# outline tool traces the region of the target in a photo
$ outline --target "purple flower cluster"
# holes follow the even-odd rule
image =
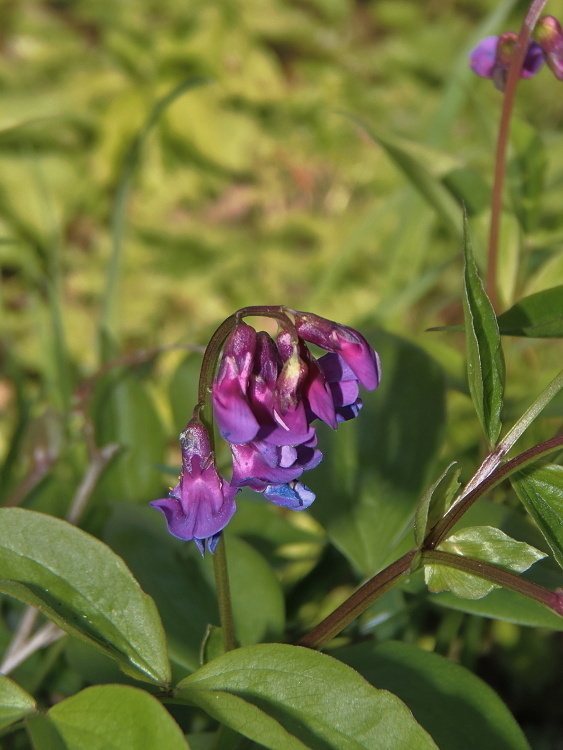
[[[234,494],[245,485],[278,505],[297,510],[306,509],[315,499],[314,493],[298,480],[304,471],[316,467],[322,459],[313,422],[319,418],[335,430],[339,423],[354,418],[362,407],[358,385],[373,391],[380,381],[380,365],[378,355],[357,331],[312,314],[290,310],[293,321],[281,329],[275,338],[242,322],[238,323],[227,338],[212,389],[213,411],[220,433],[230,446],[233,463],[232,477],[229,484],[218,475],[209,446],[209,438],[197,415],[182,434],[183,469],[180,481],[167,498],[150,503],[165,514],[170,532],[181,539],[194,539],[200,549],[213,551],[220,533],[235,512]],[[307,347],[308,342],[328,352],[317,359]]]
[[[545,61],[558,79],[563,81],[563,31],[557,19],[552,16],[544,16],[538,23],[536,27],[536,36],[538,41],[530,41],[520,75],[521,78],[530,78],[537,74]],[[479,76],[492,79],[496,87],[501,91],[505,88],[509,67],[515,51],[518,35],[513,32],[506,32],[498,36],[486,37],[472,52],[470,56],[471,69]]]

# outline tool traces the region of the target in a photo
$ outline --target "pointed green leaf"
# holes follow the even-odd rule
[[[14,681],[5,676],[0,674],[0,730],[18,721],[36,710],[36,704],[34,699]]]
[[[232,651],[206,665],[178,685],[175,698],[198,706],[229,727],[272,750],[301,750],[306,747],[327,750],[395,750],[399,748],[437,748],[428,734],[417,724],[404,704],[394,695],[374,688],[352,669],[327,655],[299,647],[280,644],[262,644]]]
[[[514,540],[499,529],[487,526],[465,528],[450,536],[438,546],[438,550],[494,564],[506,569],[520,573],[526,570],[537,561],[547,556],[527,543]],[[497,585],[471,574],[441,564],[431,564],[424,567],[425,579],[430,591],[437,592],[448,590],[461,598],[478,599],[488,594]]]
[[[501,335],[521,336],[539,338],[563,337],[563,284],[531,295],[522,299],[497,318]]]
[[[563,567],[563,466],[557,465],[546,465],[548,466],[533,467],[517,473],[511,477],[512,484],[520,499],[534,519],[552,550],[559,564]]]
[[[500,433],[501,425],[500,419],[504,392],[504,362],[498,325],[494,310],[485,292],[474,258],[469,233],[467,218],[465,216],[465,250],[464,295],[463,302],[466,339],[468,378],[470,393],[479,418],[490,446],[494,447]]]
[[[391,691],[404,701],[416,719],[430,734],[441,750],[529,750],[529,746],[521,729],[495,691],[467,669],[441,656],[409,644],[390,641],[378,644],[368,643],[338,649],[334,655],[357,670],[375,687]]]
[[[139,679],[166,684],[171,678],[163,628],[153,600],[143,592],[122,560],[104,543],[66,522],[48,515],[18,508],[0,508],[0,590],[38,608],[67,632],[80,637],[114,658],[126,673]]]
[[[444,471],[437,481],[428,488],[421,499],[415,515],[414,527],[415,541],[416,546],[422,545],[427,533],[445,514],[459,488],[459,480],[460,470],[454,461]]]
[[[158,700],[144,691],[134,687],[119,685],[105,685],[88,688],[62,701],[49,710],[47,716],[53,732],[60,740],[63,747],[74,750],[120,750],[141,748],[147,750],[190,750],[182,730]],[[35,750],[51,750],[52,744],[44,732],[34,732],[32,727]]]

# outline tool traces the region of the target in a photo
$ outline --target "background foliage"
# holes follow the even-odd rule
[[[492,161],[501,95],[467,69],[467,53],[479,38],[504,28],[518,29],[526,3],[437,0],[244,0],[136,1],[3,0],[0,39],[0,244],[2,327],[0,346],[0,500],[68,519],[108,544],[127,563],[144,591],[154,597],[168,640],[174,678],[194,682],[207,625],[217,619],[210,562],[164,532],[162,518],[145,504],[164,493],[178,471],[177,435],[189,417],[195,398],[201,347],[221,320],[243,305],[284,304],[359,327],[382,355],[384,381],[367,399],[361,421],[320,439],[326,459],[309,481],[319,497],[309,513],[291,515],[244,495],[228,534],[238,638],[244,647],[264,641],[291,641],[322,618],[363,580],[413,545],[405,535],[421,493],[452,460],[459,460],[466,481],[486,449],[465,381],[463,335],[424,330],[462,322],[462,202],[467,208],[478,264],[484,260]],[[437,673],[461,664],[485,680],[505,701],[536,749],[562,747],[561,619],[507,591],[495,591],[479,601],[426,593],[421,577],[415,576],[372,607],[337,643],[344,662],[377,670],[373,685],[395,691],[430,730],[392,681],[394,661],[411,672],[434,654]],[[519,87],[503,227],[501,294],[504,310],[522,297],[563,283],[563,157],[561,84],[546,72]],[[11,676],[45,708],[91,685],[123,683],[113,688],[139,712],[160,711],[159,703],[127,686],[141,684],[92,648],[93,632],[81,623],[86,638],[65,637],[24,661]],[[558,341],[505,338],[507,389],[503,423],[520,415],[562,365]],[[463,525],[493,525],[549,553],[511,489],[504,485],[472,509]],[[215,727],[201,706],[169,709],[194,747],[207,747],[204,735]],[[560,430],[563,401],[559,396],[521,440],[525,447]],[[5,595],[1,601],[0,646],[7,647],[24,606]],[[536,564],[529,577],[551,588],[562,585],[560,573],[550,560]],[[67,732],[76,703],[63,703],[48,712],[61,732]],[[354,651],[365,638],[377,644],[369,658]],[[16,750],[27,746],[24,732],[5,738]],[[23,717],[30,708],[25,695],[15,700]],[[563,2],[553,1],[547,11],[562,17]],[[506,747],[521,747],[507,729]],[[179,739],[170,723],[170,748]],[[438,745],[450,747],[445,728]],[[42,737],[39,718],[33,736]]]

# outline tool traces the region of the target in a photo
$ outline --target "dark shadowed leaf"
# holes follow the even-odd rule
[[[364,394],[364,407],[357,419],[340,425],[335,433],[323,430],[318,443],[325,456],[320,467],[307,476],[307,483],[318,496],[310,511],[326,529],[331,540],[364,575],[373,574],[383,563],[390,551],[402,538],[410,526],[419,499],[435,474],[434,463],[441,445],[445,417],[444,396],[445,389],[443,372],[438,364],[419,348],[397,337],[381,332],[367,338],[380,354],[383,372],[381,386],[372,394]]]
[[[368,643],[339,649],[334,655],[356,669],[375,687],[388,690],[405,702],[418,722],[427,730],[441,750],[529,750],[529,746],[523,733],[503,702],[487,684],[463,667],[437,654],[426,651],[409,644],[390,641],[379,644]]]

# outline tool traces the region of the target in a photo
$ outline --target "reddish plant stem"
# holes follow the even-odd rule
[[[519,468],[523,468],[530,463],[550,453],[563,448],[563,435],[558,435],[525,451],[497,468],[458,503],[454,503],[448,512],[428,534],[423,545],[425,550],[435,548],[447,535],[452,528],[478,498],[490,489],[497,485]]]
[[[532,32],[547,1],[548,0],[534,0],[531,5],[522,25],[509,68],[504,96],[498,135],[495,161],[494,180],[491,203],[491,221],[490,225],[486,289],[494,309],[498,310],[497,284],[499,240],[505,175],[506,169],[506,158],[511,121],[516,91]]]
[[[468,573],[532,599],[562,615],[563,611],[561,595],[558,591],[554,592],[495,565],[456,554],[437,550],[423,551],[422,560],[423,564],[441,565]]]
[[[376,575],[359,588],[356,592],[318,625],[301,638],[297,645],[315,649],[336,635],[350,623],[379,597],[396,584],[398,580],[410,572],[411,566],[417,550],[413,549]]]

